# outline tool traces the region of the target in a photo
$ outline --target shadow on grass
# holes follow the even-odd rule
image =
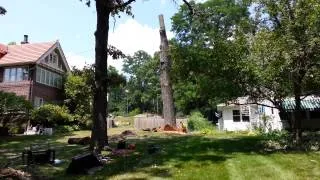
[[[262,152],[259,144],[261,140],[261,137],[253,136],[241,136],[233,138],[222,139],[222,138],[217,139],[213,137],[207,137],[192,135],[193,136],[163,135],[159,133],[155,135],[148,135],[144,137],[128,138],[127,143],[136,143],[136,151],[128,156],[122,157],[113,157],[113,161],[94,175],[94,179],[105,179],[112,176],[116,176],[128,173],[143,173],[146,177],[139,178],[131,177],[127,179],[149,179],[150,177],[169,178],[174,176],[174,169],[181,169],[187,166],[192,166],[192,168],[199,168],[208,166],[211,164],[217,164],[222,163],[228,159],[233,158],[238,153],[250,155],[251,154],[261,154]],[[48,165],[47,167],[41,170],[41,174],[45,174],[53,179],[73,179],[86,178],[90,179],[93,177],[81,175],[77,176],[72,176],[65,174],[65,171],[70,162],[71,158],[76,155],[87,151],[87,146],[69,145],[65,141],[65,143],[58,142],[59,136],[51,137],[50,138],[57,151],[57,158],[61,159],[65,162],[56,167]],[[5,144],[0,144],[0,148],[6,148],[10,149],[15,148],[21,149],[27,143],[33,142],[33,137],[29,137],[18,139],[21,137],[14,137],[14,142],[19,142],[13,144],[10,141]],[[160,146],[160,150],[158,153],[150,154],[148,152],[149,145],[156,145]],[[40,141],[44,141],[49,137],[41,137],[37,136],[36,139]],[[111,146],[116,146],[115,144],[111,144]]]
[[[135,143],[137,148],[136,152],[126,157],[121,157],[115,158],[113,162],[109,164],[101,171],[95,174],[95,179],[104,179],[107,177],[115,176],[127,173],[144,173],[148,178],[152,177],[167,178],[173,177],[172,167],[179,169],[185,167],[189,162],[195,168],[207,166],[213,163],[217,164],[222,163],[228,159],[233,157],[233,153],[246,153],[244,154],[261,153],[258,145],[261,139],[258,137],[245,137],[230,139],[220,139],[208,138],[200,136],[171,136],[159,137],[156,136],[150,137],[132,139],[128,140],[128,143]],[[152,144],[161,146],[161,150],[159,153],[151,154],[148,153],[148,146]],[[77,179],[81,176],[77,176],[73,179]],[[136,177],[130,177],[130,179],[134,179]]]

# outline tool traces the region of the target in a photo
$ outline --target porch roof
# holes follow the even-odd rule
[[[305,99],[301,101],[301,106],[302,110],[311,110],[320,109],[320,99],[318,98],[314,99]],[[287,100],[283,101],[283,108],[286,110],[294,110],[295,106],[295,100],[293,99],[289,99],[291,100]]]

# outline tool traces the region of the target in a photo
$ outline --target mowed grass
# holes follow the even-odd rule
[[[69,163],[72,156],[87,151],[87,147],[67,144],[68,137],[73,136],[81,137],[90,135],[90,131],[80,131],[65,135],[58,135],[49,137],[41,136],[29,136],[13,137],[0,140],[0,156],[2,163],[7,162],[9,157],[21,152],[24,147],[32,143],[44,143],[48,141],[57,149],[57,158],[65,162],[57,166],[45,165],[38,165],[32,167],[38,174],[50,179],[238,179],[304,179],[320,179],[320,152],[286,152],[264,153],[259,145],[261,138],[258,136],[243,134],[229,133],[216,133],[206,136],[194,134],[188,135],[177,135],[158,133],[138,132],[138,136],[129,138],[127,142],[136,144],[136,151],[128,156],[124,157],[113,157],[113,161],[101,170],[92,175],[82,175],[72,176],[65,174],[65,170]],[[148,146],[153,144],[158,145],[162,148],[160,152],[153,154],[148,153]],[[114,128],[109,131],[110,134],[118,134],[126,129],[123,128]],[[26,167],[19,166],[21,169]]]

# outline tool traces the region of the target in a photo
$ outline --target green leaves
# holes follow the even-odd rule
[[[141,111],[156,112],[156,101],[160,100],[160,90],[159,73],[158,75],[159,69],[159,58],[157,54],[153,57],[152,57],[144,51],[139,51],[135,52],[133,56],[129,56],[124,59],[123,71],[129,75],[127,84],[125,88],[130,92],[126,94],[129,102],[130,109],[140,108]]]
[[[29,101],[28,101],[24,98],[26,97],[18,96],[14,93],[9,93],[1,91],[0,92],[0,123],[2,127],[4,127],[10,122],[17,118],[13,117],[18,114],[23,114],[28,112],[28,110],[32,109],[32,106]]]

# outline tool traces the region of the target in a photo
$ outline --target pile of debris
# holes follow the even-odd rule
[[[19,170],[18,170],[11,168],[3,168],[5,169],[0,169],[0,179],[13,179],[24,180],[28,180],[32,179],[32,175],[29,173]]]
[[[182,122],[180,122],[180,126],[176,127],[170,126],[172,125],[166,124],[166,125],[162,127],[155,128],[149,129],[151,128],[142,129],[143,131],[154,132],[160,132],[176,134],[185,134],[187,133],[187,129]]]
[[[90,141],[91,139],[88,135],[87,137],[79,138],[69,138],[68,140],[68,144],[73,144],[86,145],[90,144]]]
[[[95,153],[87,153],[78,155],[72,158],[72,160],[68,167],[67,172],[69,174],[81,174],[85,173],[88,174],[92,174],[96,171],[100,170],[105,165],[111,162],[113,160],[109,157],[110,156],[126,156],[130,154],[135,151],[136,145],[134,144],[127,144],[126,139],[126,137],[130,136],[134,136],[137,134],[129,130],[127,130],[118,135],[113,135],[109,137],[109,141],[112,141],[118,144],[116,148],[112,148],[108,146],[105,146],[104,149],[106,151],[110,151],[110,155],[106,156],[104,156],[100,154],[99,155]],[[85,137],[83,138],[70,138],[68,141],[69,144],[79,144],[84,145],[88,143],[90,143],[90,137]]]

